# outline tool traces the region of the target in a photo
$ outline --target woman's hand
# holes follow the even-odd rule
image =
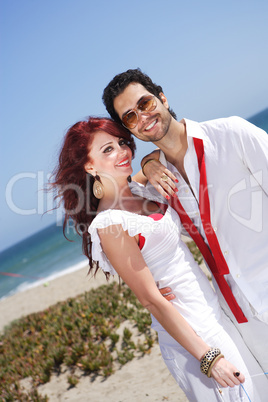
[[[150,183],[154,186],[159,193],[167,199],[170,199],[170,197],[176,197],[176,193],[178,190],[175,184],[179,182],[176,178],[162,163],[155,159],[148,159],[143,166],[143,172],[146,177]]]
[[[232,364],[224,358],[220,358],[213,366],[211,372],[211,376],[223,387],[234,387],[234,386],[244,382],[245,378],[243,374],[239,372],[239,370]],[[159,291],[166,300],[171,301],[176,297],[172,294],[172,290],[170,287],[160,288]],[[239,373],[239,376],[235,375],[235,373]]]
[[[234,386],[244,382],[245,378],[243,374],[239,372],[239,370],[232,364],[224,358],[220,358],[214,365],[212,368],[211,373],[211,377],[212,377],[223,387],[234,387]],[[235,373],[239,373],[239,376],[236,376]]]

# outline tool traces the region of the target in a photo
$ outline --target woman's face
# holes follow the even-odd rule
[[[105,176],[109,175],[114,178],[123,177],[127,177],[132,174],[133,170],[131,166],[132,154],[131,150],[126,144],[126,140],[122,138],[115,137],[103,131],[99,131],[95,133],[92,143],[91,142],[90,151],[88,155],[89,159],[86,169],[89,173],[101,175],[104,174]],[[92,172],[93,169],[96,172]]]

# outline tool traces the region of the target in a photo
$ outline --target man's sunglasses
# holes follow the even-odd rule
[[[133,129],[137,126],[138,120],[138,111],[142,112],[140,113],[145,113],[150,112],[156,109],[157,103],[155,97],[152,95],[147,95],[149,96],[145,96],[138,102],[136,107],[128,112],[123,116],[122,121],[123,125],[128,129]]]

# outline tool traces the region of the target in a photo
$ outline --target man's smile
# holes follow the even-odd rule
[[[154,127],[157,122],[157,119],[153,120],[145,129],[145,131],[148,131]]]

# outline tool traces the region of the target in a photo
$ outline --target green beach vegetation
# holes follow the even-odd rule
[[[77,386],[81,375],[101,376],[106,377],[110,375],[118,368],[134,358],[149,353],[152,346],[157,340],[156,333],[150,328],[151,322],[150,314],[144,309],[135,296],[126,285],[113,282],[92,290],[74,298],[69,298],[64,302],[60,302],[39,313],[32,314],[11,323],[0,337],[0,401],[48,401],[47,396],[41,396],[38,392],[38,385],[49,382],[52,374],[68,370],[68,382],[70,387]],[[188,245],[198,263],[202,260],[199,252],[192,241]]]
[[[51,307],[42,312],[33,314],[12,323],[5,331],[4,335],[0,339],[0,384],[2,401],[45,401],[49,399],[38,395],[38,385],[48,382],[53,372],[59,373],[67,367],[69,371],[68,383],[73,387],[79,382],[79,374],[90,374],[108,376],[112,374],[116,363],[122,365],[133,359],[134,356],[141,355],[149,351],[155,341],[156,335],[150,328],[151,321],[150,316],[127,286],[113,283],[87,292],[75,298],[70,298]],[[126,320],[134,324],[140,336],[136,342],[133,338],[131,330],[125,327],[121,338],[118,333],[121,324]],[[20,380],[31,377],[31,389],[24,390]]]

